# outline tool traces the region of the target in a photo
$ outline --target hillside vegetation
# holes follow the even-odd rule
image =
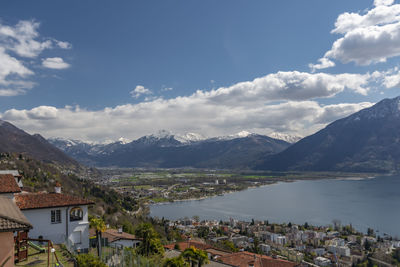
[[[87,169],[78,173],[72,172],[62,165],[53,163],[47,163],[22,154],[14,153],[0,153],[0,170],[18,170],[23,177],[24,190],[34,192],[42,191],[53,192],[56,181],[61,182],[63,193],[84,197],[91,200],[95,203],[90,209],[90,214],[103,217],[105,221],[113,225],[121,225],[127,221],[133,222],[134,217],[129,213],[139,208],[135,199],[127,195],[123,195],[110,188],[96,184],[89,178],[98,176],[97,170],[93,169]]]

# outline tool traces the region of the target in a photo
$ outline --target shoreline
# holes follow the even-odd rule
[[[354,175],[350,177],[345,177],[344,181],[334,179],[330,181],[312,181],[308,183],[288,184],[277,187],[252,190],[239,194],[222,198],[210,198],[206,201],[196,202],[189,200],[180,204],[165,206],[149,206],[149,217],[164,217],[171,220],[177,220],[185,216],[189,218],[195,215],[200,215],[201,220],[227,220],[231,218],[243,221],[249,221],[252,217],[256,220],[268,220],[275,223],[291,222],[297,224],[303,224],[307,222],[313,225],[330,225],[333,220],[339,220],[344,225],[350,225],[363,232],[370,228],[381,234],[387,233],[394,237],[400,236],[399,229],[394,222],[399,220],[399,215],[383,209],[384,206],[394,210],[400,198],[395,190],[400,183],[400,175],[373,175],[364,175],[355,179]],[[390,198],[382,198],[379,192],[375,191],[375,187],[383,188]],[[369,209],[382,211],[382,216],[372,216]],[[355,188],[359,189],[355,195],[351,195]],[[362,202],[351,201],[359,198]]]
[[[159,202],[155,203],[143,203],[146,207],[150,208],[150,206],[163,205],[171,204],[173,203],[182,202],[199,201],[215,197],[228,195],[229,194],[241,192],[246,190],[259,188],[269,186],[276,185],[280,183],[290,183],[304,181],[310,181],[327,180],[356,181],[369,180],[374,179],[382,174],[368,174],[366,177],[354,176],[325,177],[315,178],[306,178],[302,179],[300,178],[292,180],[284,180],[274,181],[265,184],[261,184],[257,186],[253,185],[245,188],[241,190],[233,191],[232,190],[221,193],[223,194],[204,196],[197,198],[178,199],[170,201]],[[391,174],[387,174],[386,176]]]

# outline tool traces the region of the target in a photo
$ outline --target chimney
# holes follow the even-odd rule
[[[118,229],[118,233],[121,234],[123,233],[123,228],[120,226]]]
[[[61,194],[61,184],[57,181],[54,188],[55,192],[55,193],[60,194]]]

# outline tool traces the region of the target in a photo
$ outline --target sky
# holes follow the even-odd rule
[[[313,133],[335,120],[346,116],[386,98],[399,96],[400,74],[399,64],[400,48],[400,3],[393,0],[304,0],[300,1],[286,0],[275,1],[267,0],[240,1],[236,0],[173,0],[119,1],[89,0],[54,1],[2,0],[0,4],[0,119],[8,121],[30,133],[38,133],[46,137],[59,137],[94,142],[107,142],[121,138],[132,140],[164,129],[176,134],[195,133],[208,137],[234,134],[241,131],[265,134],[275,132],[305,136]]]

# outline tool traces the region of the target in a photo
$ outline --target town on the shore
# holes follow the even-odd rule
[[[399,258],[400,242],[387,234],[379,235],[370,227],[366,233],[357,232],[351,225],[341,225],[340,220],[334,220],[330,226],[313,226],[306,223],[299,225],[290,223],[278,224],[262,221],[253,220],[249,221],[239,221],[232,218],[228,221],[199,220],[197,216],[193,218],[187,218],[175,221],[168,221],[167,224],[170,229],[178,229],[186,241],[178,242],[178,246],[168,244],[167,248],[194,246],[207,251],[212,259],[225,263],[244,262],[251,263],[252,259],[257,258],[256,254],[269,256],[275,259],[287,260],[298,265],[311,266],[315,265],[322,266],[353,266],[371,263],[378,266],[392,266],[395,257]],[[246,266],[244,265],[232,265],[236,266]]]

